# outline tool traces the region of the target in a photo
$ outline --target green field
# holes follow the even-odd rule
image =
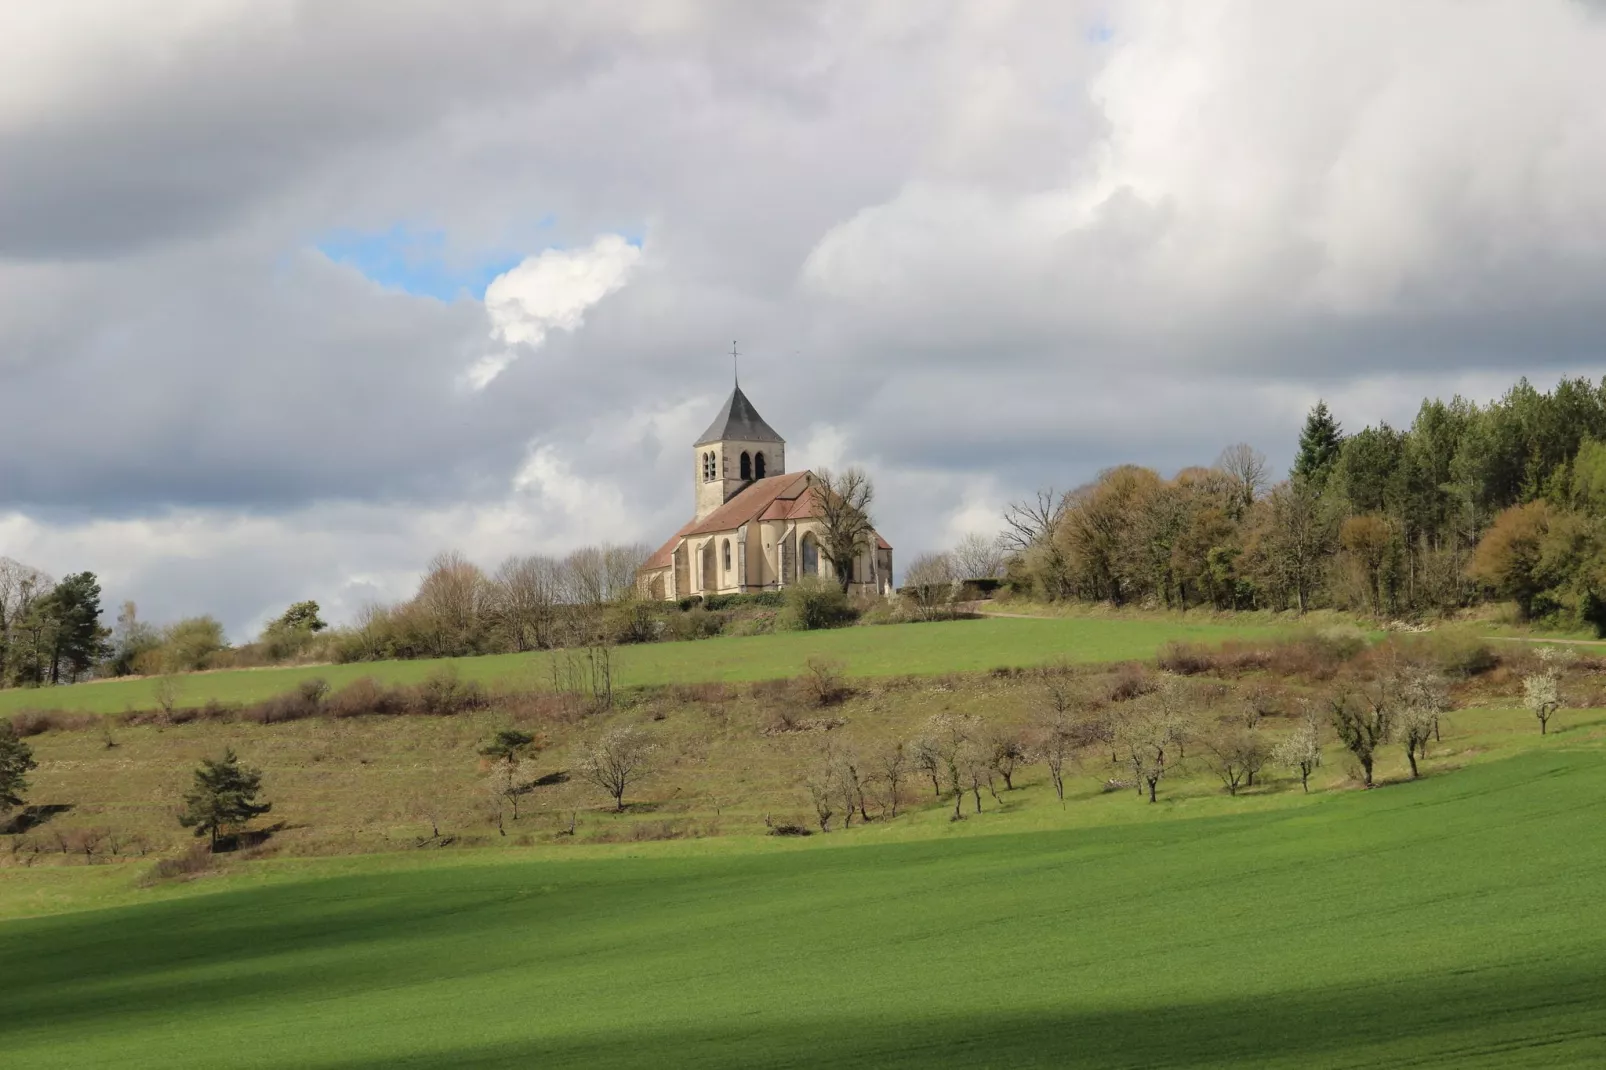
[[[617,649],[616,681],[624,686],[721,680],[748,681],[797,675],[807,658],[819,655],[842,659],[853,676],[882,676],[974,671],[996,667],[1037,665],[1061,659],[1083,663],[1153,658],[1159,645],[1169,640],[1217,642],[1236,637],[1261,637],[1287,630],[1267,623],[1242,626],[1171,619],[986,619],[895,625],[652,644]],[[417,683],[444,664],[441,660],[410,661],[224,671],[186,676],[181,704],[256,702],[287,691],[303,678],[323,677],[336,687],[366,675],[387,683]],[[153,686],[149,680],[110,681],[49,689],[0,691],[0,715],[31,709],[110,713],[154,707]],[[464,678],[531,689],[548,685],[550,653],[533,653],[450,659]]]
[[[1382,789],[1269,796],[1266,805],[1217,797],[1207,809],[1153,807],[1111,797],[1072,805],[1115,808],[1139,820],[1023,832],[1007,813],[950,826],[932,819],[797,842],[744,838],[604,849],[265,862],[129,904],[0,923],[0,1052],[16,1067],[832,1066],[1421,1067],[1592,1066],[1606,1064],[1606,774],[1598,717],[1522,749]],[[28,879],[106,881],[110,866],[28,873]]]

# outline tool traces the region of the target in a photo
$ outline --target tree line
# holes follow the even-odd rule
[[[1383,615],[1443,614],[1492,598],[1511,599],[1523,619],[1606,630],[1606,380],[1565,379],[1547,393],[1522,380],[1491,404],[1481,405],[1463,398],[1424,401],[1410,427],[1398,430],[1383,422],[1348,434],[1323,402],[1309,411],[1289,477],[1273,482],[1264,455],[1245,443],[1229,447],[1210,465],[1186,468],[1168,479],[1146,466],[1119,465],[1067,494],[1046,490],[1007,509],[1001,543],[1009,585],[1042,599],[1151,604],[1177,608],[1305,610],[1320,606]]]

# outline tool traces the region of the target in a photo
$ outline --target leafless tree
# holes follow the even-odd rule
[[[805,785],[816,813],[817,822],[822,833],[829,831],[829,822],[834,815],[835,787],[828,768],[820,767],[805,779]]]
[[[907,776],[911,763],[911,748],[901,741],[895,741],[881,748],[876,757],[878,778],[884,789],[883,809],[887,816],[895,818],[898,812],[901,788]]]
[[[1156,802],[1158,784],[1183,757],[1185,743],[1192,733],[1192,726],[1178,699],[1181,688],[1163,685],[1153,693],[1131,704],[1117,727],[1116,736],[1120,751],[1134,773],[1140,794],[1146,790],[1150,803]]]
[[[1248,509],[1268,487],[1268,465],[1265,455],[1247,443],[1240,442],[1224,449],[1215,466],[1233,482],[1241,508]]]
[[[613,727],[581,746],[577,766],[582,776],[614,799],[616,811],[624,811],[623,798],[630,787],[652,771],[658,748],[644,728],[628,724]]]
[[[492,605],[515,651],[523,651],[552,646],[556,608],[562,592],[561,564],[547,556],[510,556],[499,568],[492,579]]]
[[[1035,500],[1014,502],[1007,506],[1003,516],[1005,529],[999,537],[999,545],[1008,553],[1024,553],[1052,535],[1066,509],[1066,498],[1050,487],[1036,492]]]
[[[181,675],[176,673],[166,673],[154,678],[152,685],[152,694],[158,708],[170,719],[183,693],[185,681]]]
[[[952,615],[960,592],[959,577],[952,557],[944,553],[929,553],[917,557],[908,567],[904,576],[904,585],[909,590],[917,612],[922,619],[933,620]]]
[[[415,604],[423,613],[431,653],[446,656],[471,652],[474,648],[486,599],[488,584],[482,571],[458,551],[441,552],[432,559],[415,599]]]
[[[815,490],[820,526],[820,550],[830,563],[841,588],[846,591],[851,582],[854,561],[865,553],[874,551],[874,532],[869,510],[874,497],[873,485],[866,473],[854,466],[837,474],[821,467],[816,473],[819,483]]]
[[[997,536],[990,538],[977,533],[969,533],[959,540],[950,554],[956,578],[962,580],[999,578],[1003,574],[1004,556]]]
[[[1013,728],[996,726],[988,731],[985,741],[988,752],[988,769],[1002,778],[1007,791],[1014,791],[1013,776],[1022,766],[1031,764],[1033,757],[1021,732]]]
[[[1047,765],[1057,798],[1064,806],[1064,765],[1075,752],[1077,732],[1073,714],[1074,700],[1072,692],[1063,680],[1051,680],[1047,688],[1048,710],[1037,726],[1035,736],[1036,751]]]
[[[35,602],[54,588],[54,582],[43,572],[7,557],[0,557],[0,671],[6,666],[14,628],[27,616]]]
[[[1270,758],[1269,750],[1261,733],[1250,729],[1232,726],[1204,741],[1207,764],[1222,780],[1231,795],[1235,796],[1238,789],[1246,783],[1252,784],[1254,776]]]
[[[651,553],[651,549],[639,543],[619,545],[604,543],[601,549],[603,572],[605,579],[605,593],[608,601],[616,602],[629,596],[635,592],[637,572]]]

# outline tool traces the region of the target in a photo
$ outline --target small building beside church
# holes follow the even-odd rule
[[[694,516],[645,562],[637,577],[643,592],[649,598],[674,600],[694,595],[731,594],[782,589],[811,574],[834,579],[833,567],[821,551],[820,494],[824,493],[823,483],[810,471],[786,472],[785,441],[761,417],[738,384],[710,426],[693,446]],[[885,595],[892,591],[892,547],[876,533],[872,545],[853,562],[849,593]]]

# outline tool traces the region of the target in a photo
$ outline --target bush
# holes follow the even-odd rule
[[[396,715],[406,713],[413,704],[413,697],[406,689],[397,687],[383,687],[370,677],[363,677],[353,681],[329,697],[325,704],[325,709],[329,715],[338,718],[346,718],[367,715]]]
[[[851,693],[845,682],[845,665],[841,660],[816,656],[808,659],[803,673],[799,679],[799,686],[804,695],[818,706],[827,706],[840,702]]]
[[[147,875],[146,882],[174,879],[192,879],[213,869],[216,859],[205,845],[197,845],[181,855],[163,858],[154,865]]]
[[[487,703],[483,688],[476,681],[461,681],[455,666],[449,664],[440,667],[431,672],[417,688],[418,710],[423,713],[438,716],[453,715],[465,711],[484,707]]]
[[[101,717],[92,714],[56,711],[22,710],[11,718],[12,727],[19,738],[31,737],[50,731],[68,731],[85,729],[100,723]]]
[[[779,608],[785,604],[784,592],[779,590],[769,590],[757,592],[737,594],[711,595],[702,600],[703,608],[714,611],[751,606],[756,607]]]
[[[796,630],[814,630],[835,627],[852,622],[854,614],[845,594],[837,584],[813,576],[809,576],[785,590],[786,604],[776,626]]]
[[[667,630],[670,637],[677,640],[693,640],[713,637],[721,633],[727,620],[724,614],[710,611],[697,604],[684,613],[672,615],[667,622]]]

